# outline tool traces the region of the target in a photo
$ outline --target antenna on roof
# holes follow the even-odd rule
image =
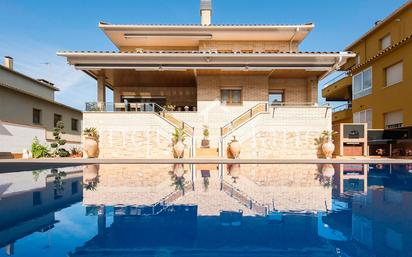
[[[211,24],[212,6],[211,0],[200,0],[200,11],[201,25],[205,25],[206,26]]]

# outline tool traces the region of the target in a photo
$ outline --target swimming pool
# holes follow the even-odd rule
[[[412,256],[412,165],[323,164],[266,165],[258,164],[230,164],[219,167],[215,164],[189,165],[180,164],[142,165],[115,165],[105,164],[3,173],[0,174],[0,256],[235,256]]]

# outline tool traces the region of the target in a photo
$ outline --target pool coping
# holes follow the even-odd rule
[[[46,158],[44,159],[0,159],[0,168],[4,165],[14,165],[23,164],[27,165],[32,164],[56,164],[71,165],[106,164],[412,164],[412,159],[400,159],[378,158],[380,159],[372,158],[336,159],[255,159],[242,159],[244,158],[237,159],[215,158],[193,158],[171,159],[105,159],[93,158],[89,159],[77,158],[60,158],[54,159]]]

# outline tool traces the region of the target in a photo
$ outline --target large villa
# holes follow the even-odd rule
[[[318,81],[345,64],[347,60],[355,55],[349,52],[301,52],[298,47],[315,26],[311,23],[294,25],[228,25],[211,23],[212,10],[210,1],[201,1],[201,24],[179,25],[160,25],[130,24],[122,25],[100,22],[99,27],[118,49],[118,51],[62,51],[57,54],[66,57],[70,64],[96,79],[97,101],[86,104],[83,128],[96,127],[100,134],[100,158],[170,158],[170,137],[175,128],[183,128],[186,135],[185,143],[189,157],[226,156],[224,147],[235,135],[242,145],[242,157],[255,158],[316,158],[319,150],[314,141],[323,131],[331,129],[331,111],[329,107],[318,105]],[[209,132],[210,148],[206,150],[200,148],[204,126],[208,127]],[[106,88],[113,90],[113,103],[106,102]]]

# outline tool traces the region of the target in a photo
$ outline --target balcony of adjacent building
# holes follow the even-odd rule
[[[338,76],[327,82],[322,90],[322,96],[328,101],[350,101],[352,97],[352,77],[350,76],[346,73],[343,73]]]
[[[350,103],[347,103],[340,105],[337,106],[332,109],[332,122],[333,124],[340,123],[351,123],[353,119],[352,108],[352,103],[348,102]]]

